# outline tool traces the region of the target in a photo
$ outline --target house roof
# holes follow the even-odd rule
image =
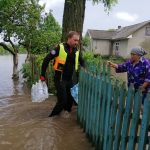
[[[100,30],[96,30],[88,29],[88,31],[87,31],[90,36],[94,39],[111,39],[113,35],[115,32],[116,31],[112,31]]]
[[[146,21],[141,23],[135,24],[130,26],[122,27],[119,29],[113,30],[115,31],[100,30],[92,30],[90,29],[87,31],[93,39],[113,39],[111,40],[120,39],[126,39],[129,35],[133,34],[133,33],[147,24],[150,23],[150,19],[149,21]]]

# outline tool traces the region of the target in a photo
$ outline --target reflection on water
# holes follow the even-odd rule
[[[76,108],[74,105],[70,118],[64,118],[62,115],[51,118],[47,117],[50,112],[54,106],[56,101],[56,96],[51,96],[45,101],[41,103],[31,103],[30,90],[24,86],[22,79],[18,81],[13,82],[11,78],[12,72],[12,56],[0,56],[0,73],[1,77],[0,88],[0,150],[95,150],[88,141],[83,133],[83,130],[77,125],[76,116]],[[25,55],[20,55],[20,61],[19,68],[24,61]]]
[[[18,81],[14,81],[11,79],[13,71],[13,57],[10,55],[6,55],[8,56],[0,56],[0,76],[1,80],[0,85],[0,97],[7,96],[15,95],[18,94],[18,95],[23,94],[22,87],[21,89],[22,84],[18,84]],[[19,62],[18,67],[20,71],[21,68],[21,64],[24,63],[26,56],[27,55],[23,54],[19,56]],[[23,80],[20,78],[19,82],[20,82]]]

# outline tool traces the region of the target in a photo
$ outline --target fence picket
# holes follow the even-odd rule
[[[85,87],[84,100],[84,114],[83,121],[84,125],[83,123],[84,127],[85,132],[86,130],[86,128],[87,124],[86,126],[87,116],[86,118],[88,110],[87,108],[89,107],[88,104],[88,100],[89,86],[89,74],[85,74],[86,77],[85,80],[86,78],[85,83]]]
[[[90,93],[92,89],[91,88],[91,75],[89,74],[88,86],[87,99],[87,105],[86,109],[87,107],[86,118],[86,128],[85,128],[87,135],[88,138],[89,136],[89,132],[90,128],[89,130],[90,115],[90,111],[91,97],[91,93]]]
[[[100,131],[100,130],[102,123],[101,125],[101,120],[102,116],[101,118],[102,114],[101,112],[102,108],[101,110],[102,106],[102,86],[103,88],[102,83],[101,76],[98,76],[98,84],[99,82],[98,87],[98,101],[97,99],[98,103],[97,105],[98,105],[97,117],[96,128],[96,143],[95,141],[96,145],[96,149],[99,149],[100,145],[100,137],[102,134]]]
[[[128,145],[128,150],[132,150],[135,149],[135,141],[134,143],[136,135],[136,134],[138,130],[138,123],[140,114],[141,102],[141,96],[140,92],[136,92],[136,94],[134,98],[134,103],[133,112],[131,124],[130,133]]]
[[[133,92],[132,87],[129,87],[127,98],[126,103],[125,112],[123,118],[123,125],[121,135],[121,143],[120,148],[121,150],[125,150],[127,145],[127,139],[130,123],[130,117],[132,106],[133,96]]]
[[[124,82],[121,86],[119,93],[118,108],[117,117],[115,131],[114,143],[113,148],[114,150],[118,150],[119,149],[120,141],[121,133],[122,125],[124,110],[126,92]]]
[[[93,100],[92,115],[91,129],[91,133],[92,139],[91,140],[94,146],[95,144],[95,137],[96,123],[97,109],[97,99],[98,89],[98,85],[96,81],[96,76],[93,76],[93,89],[94,87],[93,94]]]
[[[140,130],[139,141],[138,146],[138,150],[145,150],[146,144],[146,140],[148,137],[148,129],[150,122],[150,99],[148,99],[150,95],[150,93],[145,100],[144,105],[144,110],[143,114],[141,127]]]
[[[99,101],[98,97],[98,93],[99,89],[97,88],[99,88],[98,83],[99,85],[99,79],[98,81],[97,77],[94,78],[95,86],[94,101],[94,108],[95,106],[93,117],[93,123],[94,121],[93,125],[92,129],[93,127],[92,133],[93,131],[93,137],[92,142],[93,140],[94,145],[96,145],[97,137],[97,132],[96,134],[97,130],[97,123],[99,116],[98,108],[99,102],[97,101]]]
[[[83,101],[84,89],[84,81],[86,80],[83,80],[84,73],[82,69],[80,72],[79,79],[80,79],[79,86],[79,96],[78,105],[77,112],[77,116],[78,124],[79,122],[82,127],[82,122],[81,124],[83,117],[83,108],[84,110],[83,105]],[[81,94],[82,92],[83,94]]]
[[[113,87],[112,102],[111,106],[111,110],[110,121],[108,129],[109,133],[109,138],[108,143],[107,147],[108,145],[107,149],[111,149],[113,144],[114,130],[115,132],[116,119],[117,107],[119,96],[119,92],[118,81],[116,81],[114,86]]]
[[[94,109],[95,106],[93,105],[95,104],[94,100],[95,86],[94,77],[95,76],[91,75],[91,87],[92,91],[90,91],[90,96],[91,94],[90,100],[91,104],[90,102],[90,106],[89,121],[89,137],[92,142],[93,136],[92,130],[93,128],[93,119],[94,111],[95,107]]]
[[[107,145],[108,147],[107,143],[108,145],[108,134],[109,124],[110,116],[111,104],[112,100],[111,102],[112,96],[112,85],[110,84],[106,84],[108,85],[107,90],[108,88],[108,98],[106,104],[107,102],[106,107],[106,114],[105,125],[104,140],[104,148],[102,149],[107,150]]]

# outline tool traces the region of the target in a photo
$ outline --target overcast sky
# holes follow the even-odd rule
[[[83,34],[85,34],[88,28],[89,29],[105,30],[117,28],[119,25],[122,26],[126,26],[138,23],[145,21],[150,20],[149,4],[149,0],[118,0],[118,4],[115,5],[109,13],[109,16],[104,10],[103,4],[101,3],[94,5],[93,6],[92,1],[87,0],[86,4],[85,15],[83,30]],[[59,23],[61,26],[62,24],[62,20],[64,5],[64,0],[41,0],[40,3],[41,4],[46,3],[46,11],[48,11],[50,9],[54,10],[52,12],[55,18]]]

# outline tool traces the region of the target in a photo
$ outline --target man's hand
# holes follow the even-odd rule
[[[44,76],[40,76],[40,80],[43,81],[45,81],[45,77]]]

